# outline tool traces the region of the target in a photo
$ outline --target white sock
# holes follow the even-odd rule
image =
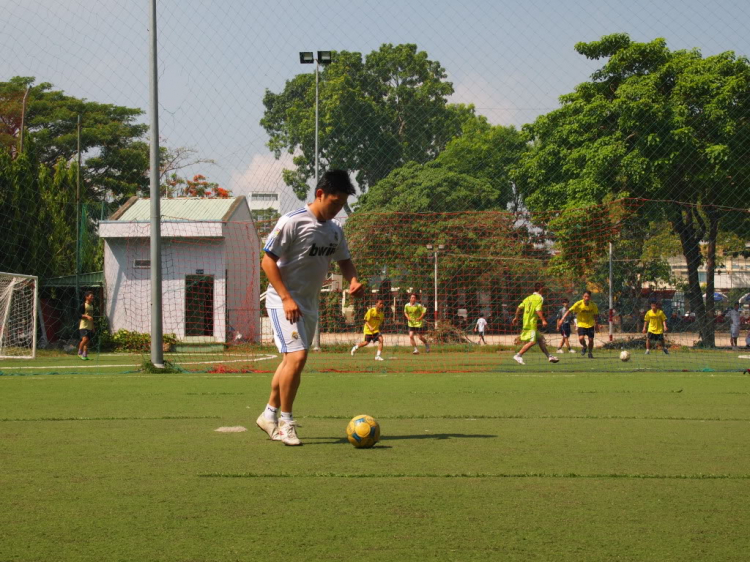
[[[353,352],[351,353],[353,353],[357,351],[358,347],[356,344],[355,347],[354,345],[351,351]]]
[[[414,351],[418,351],[418,349],[415,345],[414,350]]]
[[[291,412],[283,412],[282,410],[281,415],[281,420],[286,421],[284,422],[289,422],[293,421],[293,417]]]
[[[376,354],[376,356],[380,356],[381,355],[381,351],[379,349]]]
[[[269,404],[265,408],[264,413],[265,418],[271,421],[275,421],[277,418],[277,414],[278,408],[274,407]]]

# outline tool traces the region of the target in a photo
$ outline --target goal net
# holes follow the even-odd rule
[[[0,358],[27,358],[32,360],[35,356],[36,346],[37,278],[33,276],[7,273],[0,273]]]

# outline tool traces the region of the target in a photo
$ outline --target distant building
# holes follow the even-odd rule
[[[187,198],[161,199],[162,224],[163,333],[175,333],[179,341],[201,343],[239,341],[260,341],[259,280],[260,242],[245,196],[219,199]],[[133,197],[107,220],[100,222],[99,233],[104,242],[104,275],[106,287],[106,312],[112,332],[122,329],[144,333],[150,332],[151,303],[150,290],[150,200]]]

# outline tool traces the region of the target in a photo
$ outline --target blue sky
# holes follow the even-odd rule
[[[268,137],[258,123],[263,113],[262,97],[266,88],[279,93],[287,80],[314,67],[299,65],[298,51],[345,50],[368,54],[384,43],[414,43],[445,67],[456,91],[451,101],[472,103],[494,123],[519,126],[556,107],[558,97],[585,80],[597,66],[573,51],[575,42],[594,40],[609,33],[626,32],[641,42],[664,36],[671,49],[698,48],[706,55],[732,50],[741,55],[750,55],[750,6],[742,2],[654,1],[516,1],[382,0],[378,2],[327,0],[276,0],[272,2],[229,0],[159,0],[160,131],[168,146],[191,146],[218,164],[197,170],[238,194],[254,190],[281,190],[284,208],[298,206],[281,182],[281,170],[289,161],[275,161],[265,145]],[[69,94],[103,102],[148,109],[148,46],[149,0],[0,0],[7,24],[0,40],[5,55],[0,62],[2,80],[15,75],[35,76],[38,81],[48,81]]]

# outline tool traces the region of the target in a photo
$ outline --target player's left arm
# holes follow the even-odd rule
[[[351,259],[345,259],[337,262],[345,279],[349,282],[349,294],[353,296],[359,296],[363,294],[364,290],[364,286],[358,281],[356,268]]]
[[[668,330],[667,322],[667,318],[665,314],[662,314],[663,322],[663,331],[665,334]]]

